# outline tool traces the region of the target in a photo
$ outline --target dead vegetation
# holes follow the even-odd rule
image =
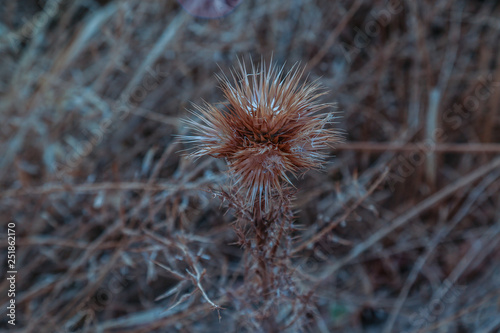
[[[223,19],[207,20],[190,16],[174,1],[59,1],[6,3],[0,7],[0,121],[0,165],[2,233],[8,222],[16,222],[17,267],[16,326],[11,328],[3,314],[0,327],[22,332],[266,332],[265,316],[272,312],[284,332],[496,332],[500,327],[500,222],[500,124],[499,7],[495,1],[329,1],[325,0],[281,1],[245,0]],[[283,294],[281,302],[256,301],[252,283],[252,256],[240,245],[246,230],[233,224],[239,213],[230,209],[217,193],[227,181],[225,162],[209,157],[191,163],[177,151],[188,148],[175,137],[188,131],[179,121],[186,116],[191,103],[216,102],[223,100],[214,73],[230,69],[239,58],[250,56],[290,67],[297,61],[304,65],[311,80],[317,79],[329,92],[321,101],[338,104],[348,141],[333,152],[323,172],[309,172],[294,182],[295,231],[287,240],[290,251],[280,258],[279,267],[293,278],[280,284],[295,288],[298,296]],[[8,283],[2,274],[0,285],[0,307],[6,307]],[[1,237],[2,268],[6,265],[7,240]]]

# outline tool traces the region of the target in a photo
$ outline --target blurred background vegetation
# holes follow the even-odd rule
[[[252,0],[232,1],[212,19],[192,16],[176,1],[39,0],[3,2],[0,6],[0,212],[3,235],[8,222],[16,222],[17,261],[16,326],[11,328],[3,315],[0,326],[18,332],[249,332],[260,331],[245,301],[243,255],[232,226],[233,213],[209,193],[227,182],[224,162],[210,158],[188,161],[179,151],[186,148],[175,136],[186,132],[179,120],[187,116],[192,103],[216,102],[223,100],[214,73],[227,72],[239,59],[257,63],[262,59],[289,68],[297,62],[305,67],[310,80],[318,79],[327,92],[322,101],[337,104],[347,141],[331,151],[331,159],[323,172],[308,172],[296,181],[296,254],[288,263],[296,272],[296,281],[312,294],[300,312],[280,304],[282,320],[293,319],[289,332],[498,332],[500,325],[500,159],[500,58],[500,7],[496,1],[441,0],[437,1]],[[0,305],[6,309],[8,284],[2,272]],[[219,315],[201,294],[200,285],[210,300],[224,308]],[[6,266],[7,240],[1,236],[2,265]],[[204,10],[183,1],[185,8],[203,16]],[[186,275],[186,269],[200,274],[198,282]]]

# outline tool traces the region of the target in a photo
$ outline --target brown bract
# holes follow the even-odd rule
[[[218,77],[227,102],[223,108],[218,108],[207,103],[203,106],[194,106],[198,112],[194,112],[202,122],[187,120],[188,125],[196,134],[184,137],[185,141],[196,143],[197,147],[191,152],[190,156],[197,157],[208,155],[219,158],[226,158],[235,181],[233,185],[241,187],[252,205],[258,200],[264,203],[264,210],[268,209],[270,199],[274,191],[281,194],[286,183],[292,184],[287,174],[296,175],[298,171],[321,167],[327,156],[325,149],[331,145],[341,141],[341,135],[332,125],[335,118],[333,111],[321,112],[327,109],[332,109],[333,105],[319,103],[318,99],[323,93],[317,83],[299,83],[303,72],[295,66],[286,74],[275,66],[266,67],[264,63],[248,72],[245,65],[240,62],[239,68],[231,73],[232,81],[225,76]]]

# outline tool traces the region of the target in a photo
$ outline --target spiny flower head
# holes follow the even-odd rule
[[[324,150],[332,144],[342,141],[340,133],[331,126],[335,118],[332,112],[319,112],[333,105],[319,103],[318,98],[324,94],[317,83],[299,83],[304,70],[295,66],[286,74],[275,66],[266,67],[262,61],[260,68],[252,66],[252,71],[248,73],[245,64],[240,62],[238,70],[231,72],[232,82],[225,76],[218,77],[224,95],[227,101],[224,107],[219,108],[207,103],[203,106],[194,106],[198,112],[194,112],[201,121],[186,120],[187,125],[194,131],[195,135],[183,137],[188,142],[194,142],[197,146],[191,153],[192,158],[207,155],[226,159],[235,181],[233,185],[243,188],[251,206],[258,200],[264,203],[267,211],[269,201],[273,195],[282,193],[285,183],[291,184],[287,174],[296,175],[300,170],[315,169],[321,167],[327,155]]]

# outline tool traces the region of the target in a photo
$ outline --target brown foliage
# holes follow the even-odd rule
[[[266,0],[224,1],[232,11],[213,21],[190,16],[177,1],[107,0],[67,1],[3,1],[0,10],[0,215],[2,235],[0,239],[0,306],[7,307],[9,284],[5,277],[7,252],[6,225],[16,223],[16,328],[20,332],[262,332],[280,329],[286,332],[496,332],[499,326],[500,180],[500,117],[500,71],[498,49],[500,8],[497,1]],[[268,200],[275,202],[259,215],[246,194],[255,178],[240,179],[250,185],[235,196],[228,167],[237,161],[231,149],[224,160],[204,156],[193,162],[176,152],[198,146],[184,143],[178,138],[189,134],[184,123],[190,101],[227,118],[236,110],[217,101],[245,96],[255,77],[237,69],[220,92],[214,75],[251,56],[273,65],[273,74],[300,62],[309,78],[300,81],[292,95],[304,85],[306,100],[327,91],[316,101],[307,101],[316,108],[336,103],[342,112],[342,124],[332,127],[345,129],[347,143],[338,143],[315,154],[311,149],[282,165],[292,153],[291,135],[276,139],[268,123],[247,119],[248,125],[263,135],[242,129],[234,138],[237,146],[269,153],[275,146],[279,154],[266,165],[273,170],[283,167],[297,174],[324,160],[322,172],[310,171],[294,180],[294,190],[283,177],[254,180],[269,182]],[[273,129],[284,127],[292,134],[300,127],[313,132],[319,127],[309,127],[294,114]],[[270,99],[249,99],[240,113],[260,102],[254,112],[266,113],[276,106]],[[310,116],[326,123],[331,106]],[[2,314],[0,330],[12,328]],[[257,158],[250,165],[264,171]],[[256,67],[259,82],[266,72]],[[282,97],[293,106],[293,96]],[[248,159],[236,168],[248,168]],[[305,135],[305,148],[313,147]]]

